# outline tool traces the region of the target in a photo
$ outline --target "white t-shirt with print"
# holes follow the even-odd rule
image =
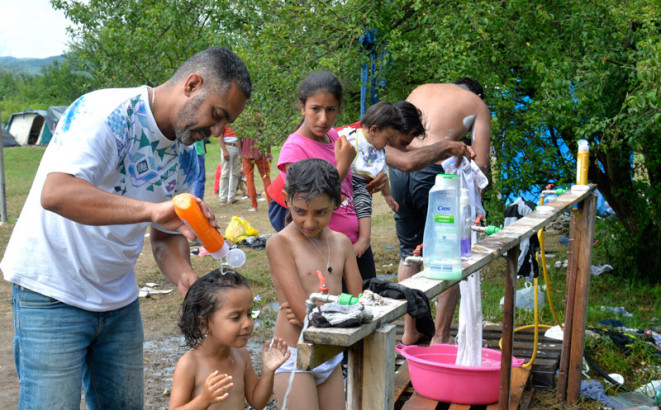
[[[168,140],[158,129],[149,105],[147,86],[137,88],[101,90],[84,95],[74,102],[64,114],[44,155],[0,266],[6,280],[73,306],[92,311],[114,310],[128,305],[137,298],[138,292],[134,269],[136,261],[142,250],[147,223],[101,226],[82,225],[42,208],[40,198],[46,176],[52,172],[71,174],[88,182],[106,192],[150,202],[163,202],[182,192],[191,192],[197,171],[196,150],[177,141]]]

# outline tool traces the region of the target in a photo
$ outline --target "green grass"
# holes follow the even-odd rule
[[[32,184],[37,168],[45,150],[43,147],[5,147],[3,151],[4,155],[5,181],[5,193],[7,201],[7,215],[8,221],[15,220],[18,216]]]

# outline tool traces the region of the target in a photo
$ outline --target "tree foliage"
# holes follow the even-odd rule
[[[94,89],[96,85],[94,78],[90,75],[79,71],[68,60],[61,62],[56,61],[52,64],[41,68],[39,75],[30,75],[7,70],[0,70],[0,109],[4,122],[13,113],[34,109],[46,110],[50,106],[65,106],[70,104],[82,94]]]
[[[477,78],[486,87],[487,102],[493,112],[492,137],[498,175],[489,210],[503,210],[504,198],[551,183],[568,186],[575,180],[576,140],[586,138],[593,147],[588,178],[596,184],[615,211],[623,231],[616,245],[629,251],[621,266],[637,266],[639,274],[659,281],[660,259],[648,256],[661,247],[661,230],[658,220],[661,203],[658,181],[661,176],[661,114],[660,106],[661,8],[658,0],[521,1],[365,0],[324,1],[246,0],[241,2],[193,0],[98,1],[52,0],[75,24],[72,50],[105,87],[163,82],[186,57],[212,44],[233,48],[247,62],[256,88],[245,119],[260,113],[264,138],[278,144],[292,131],[300,117],[295,95],[296,84],[311,70],[325,69],[337,74],[345,86],[346,106],[337,123],[346,123],[358,120],[362,65],[370,63],[369,53],[360,47],[359,36],[369,29],[376,29],[379,52],[386,51],[386,58],[378,61],[381,79],[380,99],[394,100],[404,98],[417,85],[430,82],[451,82],[462,75]],[[254,134],[255,121],[239,121],[237,127],[243,135]]]

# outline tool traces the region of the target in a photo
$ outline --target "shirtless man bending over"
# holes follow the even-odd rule
[[[452,84],[424,84],[413,90],[406,100],[422,111],[422,119],[425,126],[426,138],[422,139],[414,138],[410,144],[410,149],[415,152],[423,152],[429,149],[432,144],[450,140],[460,142],[470,135],[470,143],[475,161],[485,175],[488,175],[490,143],[490,125],[491,113],[483,101],[484,96],[482,88],[478,82],[469,78],[463,78]],[[392,196],[400,205],[399,211],[395,214],[396,227],[400,245],[400,260],[397,280],[401,281],[419,272],[420,264],[405,265],[404,261],[423,240],[424,228],[426,220],[429,191],[434,184],[435,176],[440,173],[444,173],[441,163],[447,156],[421,169],[411,172],[404,172],[393,166],[389,169]],[[430,344],[448,343],[450,339],[450,327],[460,290],[455,286],[439,295],[436,318],[436,332]],[[404,332],[402,339],[402,344],[416,344],[422,336],[415,328],[415,320],[406,314]],[[397,159],[402,152],[387,146],[387,159],[390,155],[389,164]]]

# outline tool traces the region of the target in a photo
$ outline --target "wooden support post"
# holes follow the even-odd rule
[[[565,304],[565,320],[563,328],[563,342],[558,372],[558,380],[557,395],[562,401],[566,400],[567,386],[567,376],[568,372],[572,330],[572,321],[566,319],[573,317],[575,296],[576,276],[576,269],[577,264],[574,260],[575,250],[575,245],[580,238],[577,238],[578,233],[576,216],[573,212],[570,218],[569,242],[568,249],[568,259],[566,285]]]
[[[579,399],[585,328],[589,290],[589,285],[592,256],[592,244],[594,240],[594,230],[596,215],[596,208],[597,196],[593,194],[579,204],[579,213],[580,217],[577,222],[577,229],[579,233],[580,242],[575,243],[575,255],[573,259],[576,263],[576,278],[572,324],[572,330],[568,372],[567,377],[567,388],[566,401],[573,404]]]
[[[362,405],[361,409],[378,410],[389,410],[394,408],[394,395],[395,363],[396,355],[395,351],[396,335],[396,326],[392,324],[386,324],[377,329],[375,333],[366,339],[363,348],[363,382],[360,386],[362,399]]]
[[[519,247],[517,244],[507,252],[507,262],[505,282],[504,306],[502,334],[501,365],[499,403],[499,409],[504,410],[509,410],[513,347],[514,323],[515,304],[516,292],[515,294],[518,268]]]
[[[377,329],[374,333],[349,348],[349,365],[347,383],[347,409],[354,410],[368,409],[373,410],[389,410],[394,408],[395,350],[396,334],[396,326],[387,323]]]
[[[347,388],[347,410],[360,410],[362,407],[362,397],[361,397],[363,385],[363,351],[366,338],[365,338],[351,346],[348,350],[349,354],[348,361]]]

